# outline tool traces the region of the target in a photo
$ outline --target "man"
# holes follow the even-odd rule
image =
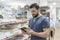
[[[47,37],[49,37],[50,29],[49,30],[50,24],[47,18],[40,14],[40,9],[39,11],[40,8],[38,7],[40,6],[35,3],[31,5],[30,8],[30,9],[32,13],[33,19],[32,17],[29,21],[29,28],[26,28],[25,30],[27,34],[31,34],[31,40],[47,40]]]

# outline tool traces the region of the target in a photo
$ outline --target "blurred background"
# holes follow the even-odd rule
[[[0,0],[0,40],[29,40],[30,39],[29,35],[23,34],[22,33],[20,29],[20,28],[24,27],[28,27],[28,24],[29,20],[32,16],[31,17],[31,12],[29,11],[29,7],[32,3],[36,3],[40,6],[41,10],[40,8],[41,14],[42,14],[47,17],[50,21],[50,26],[51,32],[50,36],[51,35],[48,40],[59,40],[60,38],[60,34],[59,36],[60,32],[60,0]],[[17,35],[17,36],[16,37],[16,35]]]

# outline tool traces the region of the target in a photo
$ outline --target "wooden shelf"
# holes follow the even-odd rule
[[[6,36],[3,36],[3,38],[0,38],[0,39],[5,40],[10,39],[8,38],[13,38],[18,35],[18,32],[20,32],[19,35],[22,35],[21,31],[18,30],[18,31],[15,32],[15,31]],[[2,34],[5,35],[7,34]],[[6,31],[6,33],[7,33],[7,32]]]
[[[20,24],[27,23],[27,21],[13,21],[9,22],[0,22],[0,25],[4,25],[13,24]]]
[[[41,9],[45,9],[46,10],[50,9],[49,6],[43,6],[39,8]]]
[[[0,22],[0,26],[5,25],[10,25],[12,26],[8,26],[5,28],[0,28],[0,31],[8,30],[12,30],[16,28],[14,25],[23,24],[28,22],[26,21],[12,21],[10,22]]]

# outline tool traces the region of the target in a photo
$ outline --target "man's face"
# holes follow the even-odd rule
[[[32,8],[30,9],[32,13],[33,18],[34,17],[37,17],[39,14],[37,9],[36,8]]]

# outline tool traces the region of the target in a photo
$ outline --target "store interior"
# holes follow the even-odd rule
[[[59,26],[60,22],[60,7],[59,3],[60,5],[60,0],[0,0],[0,40],[28,40],[31,38],[29,36],[31,35],[24,34],[22,33],[20,28],[24,27],[28,27],[29,22],[28,24],[30,18],[32,17],[30,10],[29,12],[29,7],[32,3],[36,3],[40,6],[42,15],[46,16],[50,22],[50,28],[53,32],[54,37],[53,38],[49,37],[50,40],[57,40],[58,39],[59,40],[60,38],[60,34],[59,36],[60,32],[59,34],[60,30],[60,24]],[[21,11],[19,15],[18,10],[20,10]],[[18,14],[17,15],[17,13],[18,13]],[[48,40],[48,39],[47,38],[47,40]]]

